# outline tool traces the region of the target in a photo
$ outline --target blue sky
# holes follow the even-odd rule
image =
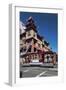
[[[39,34],[45,38],[45,40],[46,40],[50,43],[50,47],[51,47],[53,51],[58,52],[58,42],[57,44],[58,40],[57,42],[58,38],[58,14],[48,13],[36,13],[32,12],[34,13],[30,12],[20,12],[20,21],[21,21],[25,24],[27,19],[31,16],[32,16],[34,20],[37,27],[37,30]]]

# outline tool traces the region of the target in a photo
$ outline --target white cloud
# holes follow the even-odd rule
[[[24,33],[26,28],[26,27],[23,22],[20,21],[19,25],[20,33]]]

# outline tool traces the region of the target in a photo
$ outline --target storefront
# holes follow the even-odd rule
[[[56,61],[57,55],[57,54],[53,52],[49,51],[50,52],[43,52],[39,51],[39,52],[32,53],[28,53],[22,56],[22,63],[26,63],[37,62],[47,63],[51,63],[55,64],[57,60]]]

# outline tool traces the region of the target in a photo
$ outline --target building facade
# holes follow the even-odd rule
[[[20,27],[20,62],[21,64],[35,62],[50,63],[56,63],[57,59],[57,54],[51,50],[49,43],[38,33],[37,28],[34,21],[32,17],[29,17],[27,21],[25,27],[23,24],[24,28],[22,28],[23,30],[22,34],[21,31],[22,31]]]

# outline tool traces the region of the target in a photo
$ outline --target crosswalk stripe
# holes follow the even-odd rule
[[[36,76],[36,77],[40,77],[40,76],[45,74],[47,71],[45,71],[43,72]]]

